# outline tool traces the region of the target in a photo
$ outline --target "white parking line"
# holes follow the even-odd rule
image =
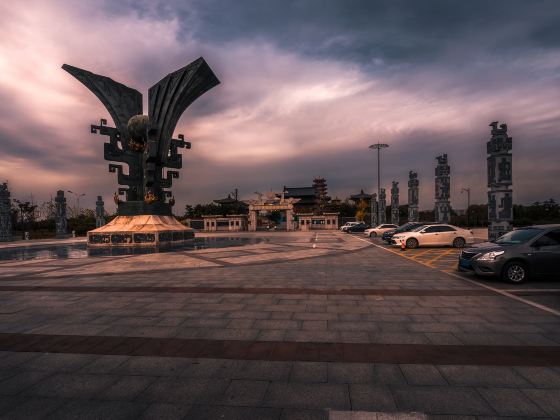
[[[479,286],[495,292],[502,295],[534,307],[558,316],[560,316],[560,311],[551,308],[541,304],[528,300],[512,294],[504,290],[495,288],[463,277],[456,274],[447,272],[446,274],[453,276],[468,282]]]
[[[439,271],[446,274],[467,282],[492,291],[496,293],[539,309],[557,316],[560,316],[560,312],[552,308],[546,306],[523,298],[512,294],[505,290],[498,289],[466,278],[457,274],[450,272],[442,270],[437,270]],[[391,253],[401,256],[398,252],[388,249],[384,247],[371,242],[360,238],[355,238],[369,243],[376,247],[384,250]],[[436,270],[438,268],[430,267]],[[410,261],[415,259],[409,258]],[[416,262],[420,264],[417,260]]]
[[[560,288],[556,289],[541,289],[536,288],[532,289],[502,289],[507,292],[518,293],[533,293],[537,294],[546,293],[556,293],[560,292]]]

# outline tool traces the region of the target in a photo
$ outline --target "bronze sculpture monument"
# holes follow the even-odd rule
[[[88,233],[88,246],[133,245],[146,246],[173,243],[194,237],[193,231],[179,223],[172,215],[171,210],[174,200],[170,190],[173,178],[178,178],[178,171],[169,169],[181,169],[182,157],[177,148],[190,148],[190,143],[185,141],[183,135],[173,138],[173,133],[180,117],[187,107],[203,94],[220,83],[218,79],[202,57],[168,75],[148,90],[148,115],[142,115],[142,94],[136,90],[103,76],[65,64],[61,67],[71,74],[97,96],[112,117],[115,127],[107,127],[107,120],[101,119],[100,124],[91,126],[91,132],[109,136],[109,142],[104,144],[104,156],[106,160],[127,164],[128,169],[125,174],[122,164],[109,164],[109,172],[117,172],[120,187],[115,195],[118,217],[108,224]]]

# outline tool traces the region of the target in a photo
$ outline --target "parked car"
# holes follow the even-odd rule
[[[367,225],[364,223],[359,223],[349,227],[345,230],[346,233],[350,233],[363,232],[367,229]]]
[[[344,232],[350,227],[356,225],[360,223],[361,222],[346,222],[341,228],[340,226],[340,230]]]
[[[516,284],[520,284],[534,276],[555,276],[560,280],[560,224],[524,227],[514,230],[505,234],[495,241],[478,244],[461,252],[458,267],[459,271],[474,271],[477,275],[490,276],[499,276],[505,281]]]
[[[396,242],[392,239],[393,235],[399,233],[408,232],[413,230],[421,226],[429,225],[430,224],[435,224],[432,222],[409,222],[400,226],[396,229],[389,230],[383,233],[382,240],[386,241],[389,244],[395,244]]]
[[[394,240],[396,245],[405,244],[406,248],[416,248],[420,246],[452,246],[457,248],[461,248],[468,244],[474,243],[474,236],[472,231],[464,229],[448,224],[435,224],[433,225],[425,225],[418,227],[412,231],[395,234],[392,239]]]
[[[374,238],[378,236],[381,236],[384,232],[398,228],[398,226],[394,224],[381,224],[375,227],[371,228],[370,228],[364,231],[364,234],[369,237]]]

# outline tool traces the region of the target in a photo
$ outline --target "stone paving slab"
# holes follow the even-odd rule
[[[560,349],[560,318],[540,309],[370,245],[352,235],[303,233],[289,234],[269,234],[263,242],[248,246],[146,256],[133,256],[4,265],[0,266],[0,340],[8,351],[0,351],[0,415],[9,418],[216,418],[327,419],[339,411],[391,419],[410,411],[433,418],[551,418],[560,417],[560,367],[556,355]]]

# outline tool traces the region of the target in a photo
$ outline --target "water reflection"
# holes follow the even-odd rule
[[[85,243],[41,246],[31,246],[3,249],[0,250],[0,261],[23,260],[28,260],[39,259],[43,260],[64,259],[71,259],[93,257],[146,254],[165,252],[169,252],[213,248],[221,248],[254,244],[263,240],[261,238],[233,237],[213,237],[209,238],[196,238],[183,245],[160,248],[143,247],[141,248],[121,248],[87,249]]]

